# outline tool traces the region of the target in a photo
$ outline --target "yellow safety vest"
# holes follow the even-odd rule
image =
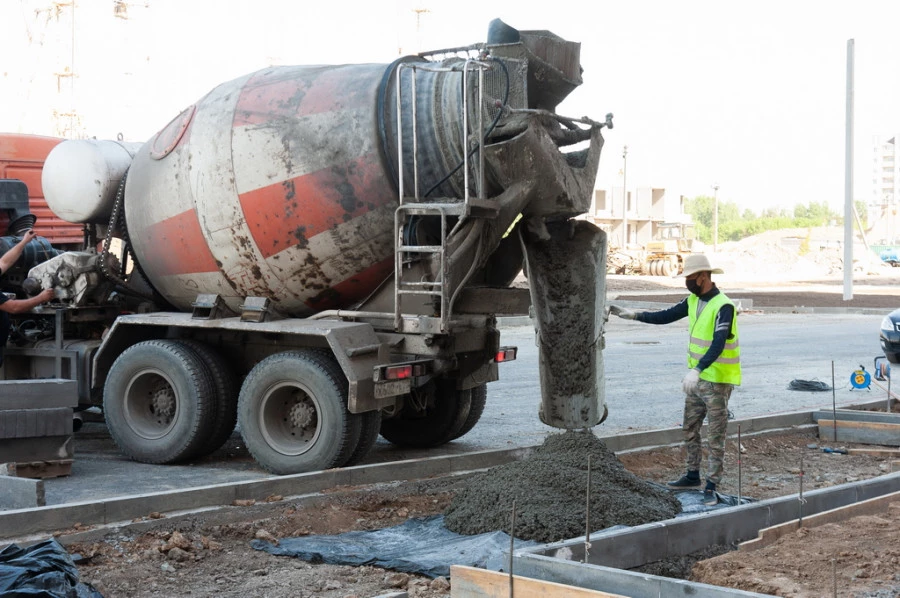
[[[728,304],[735,305],[725,294],[720,292],[709,301],[698,316],[697,312],[699,297],[693,294],[688,297],[689,319],[689,328],[690,334],[688,352],[688,368],[695,368],[710,346],[713,338],[717,313],[722,306]],[[700,373],[700,378],[711,382],[740,385],[741,379],[740,352],[737,323],[737,312],[735,308],[731,326],[731,333],[721,354],[711,365]]]

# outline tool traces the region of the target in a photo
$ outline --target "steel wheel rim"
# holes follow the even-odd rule
[[[262,436],[271,448],[281,454],[288,456],[299,456],[312,449],[321,434],[321,407],[317,398],[304,385],[291,381],[284,381],[271,386],[262,397],[259,414],[259,424]]]
[[[178,398],[171,380],[164,372],[155,368],[145,368],[132,376],[125,390],[123,400],[123,415],[127,424],[139,437],[149,440],[156,440],[169,434],[175,426],[181,411],[181,402]]]

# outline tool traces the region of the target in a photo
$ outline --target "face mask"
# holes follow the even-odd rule
[[[702,286],[698,283],[697,279],[686,279],[685,283],[687,290],[696,295],[700,297]]]

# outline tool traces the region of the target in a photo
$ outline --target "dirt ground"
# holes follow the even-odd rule
[[[133,537],[115,536],[100,542],[70,545],[69,552],[80,554],[79,569],[83,581],[91,583],[106,597],[193,596],[236,596],[361,598],[404,589],[411,596],[434,598],[450,596],[448,580],[393,572],[370,566],[355,567],[315,564],[254,550],[249,543],[255,539],[270,540],[312,534],[334,534],[354,530],[376,529],[396,525],[410,518],[445,512],[456,493],[468,485],[468,477],[384,486],[368,492],[334,491],[309,504],[295,505],[274,496],[267,516],[227,525],[211,525],[200,519],[169,524],[160,519],[156,530]],[[695,580],[758,591],[773,591],[782,596],[831,596],[817,583],[831,583],[829,559],[822,565],[816,558],[839,558],[838,596],[852,596],[851,591],[890,591],[892,577],[900,577],[900,553],[893,535],[879,543],[877,532],[896,531],[896,512],[893,519],[871,517],[845,527],[865,531],[866,545],[852,543],[848,533],[809,530],[816,538],[815,554],[803,537],[796,548],[782,542],[765,551],[734,556],[739,564],[700,565]],[[798,492],[802,470],[805,490],[874,477],[891,471],[889,459],[862,455],[826,454],[820,449],[833,444],[819,441],[813,430],[741,438],[741,495],[760,499]],[[663,448],[648,452],[622,454],[617,457],[627,470],[646,480],[663,482],[683,469],[681,448]],[[737,442],[730,440],[722,492],[737,494]],[[775,558],[770,550],[782,550]],[[780,567],[770,571],[771,562]]]
[[[900,595],[900,549],[897,545],[897,530],[900,525],[900,502],[894,502],[883,514],[858,516],[841,523],[801,529],[768,547],[751,552],[732,552],[698,563],[694,569],[691,578],[701,582],[780,596],[818,598],[824,596],[851,596],[861,598],[895,598]]]

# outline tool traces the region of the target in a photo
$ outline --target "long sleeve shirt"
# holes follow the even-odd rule
[[[714,336],[708,349],[695,368],[702,371],[711,365],[720,355],[731,332],[732,323],[734,316],[734,305],[728,304],[722,306],[716,316]],[[684,318],[688,316],[688,306],[687,297],[676,304],[663,310],[646,312],[637,312],[635,320],[652,324],[668,324]],[[699,297],[698,312],[703,310],[709,300],[720,293],[718,289],[714,284],[713,289]]]

